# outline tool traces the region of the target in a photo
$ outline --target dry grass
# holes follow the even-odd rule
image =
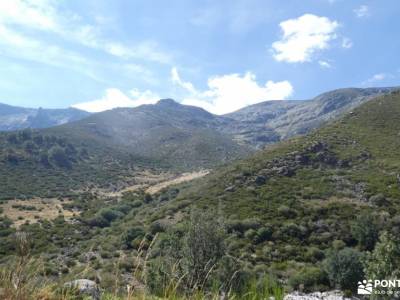
[[[161,182],[150,187],[145,191],[150,194],[154,194],[169,186],[193,180],[204,176],[208,174],[209,174],[209,170],[201,170],[201,171],[189,173],[184,173],[180,175],[179,176],[169,180]]]
[[[41,220],[53,220],[59,216],[63,216],[67,220],[71,218],[75,215],[77,215],[80,213],[77,211],[64,210],[63,205],[71,202],[66,199],[62,201],[56,198],[33,198],[35,199],[21,200],[18,199],[0,203],[0,206],[3,210],[4,215],[5,215],[14,222],[13,227],[19,227],[27,221],[30,223],[35,223]],[[34,207],[34,209],[27,209],[23,207],[25,206]]]

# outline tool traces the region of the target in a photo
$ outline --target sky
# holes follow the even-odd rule
[[[321,93],[338,88],[353,87],[394,86],[400,85],[400,17],[400,2],[396,0],[215,0],[25,0],[0,0],[0,102],[17,106],[55,108],[74,107],[94,112],[120,107],[133,107],[143,104],[151,104],[162,98],[172,98],[184,104],[199,106],[213,113],[224,114],[261,101],[291,99],[310,99]]]

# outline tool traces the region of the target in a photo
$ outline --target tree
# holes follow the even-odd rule
[[[366,250],[370,251],[374,248],[375,244],[378,239],[379,232],[379,228],[376,222],[374,217],[370,214],[361,214],[354,223],[351,228],[351,232],[353,236],[358,242],[359,245],[362,250]]]
[[[221,223],[215,218],[215,216],[204,213],[197,210],[193,210],[187,228],[187,232],[184,239],[183,253],[185,269],[188,275],[187,282],[190,287],[193,287],[201,285],[205,283],[209,274],[215,269],[218,262],[224,254],[225,250],[224,243],[224,230]]]
[[[378,244],[377,243],[373,252],[368,255],[365,260],[365,272],[368,279],[388,279],[396,279],[400,278],[400,239],[386,232],[385,232],[380,236]]]
[[[133,248],[133,246],[132,242],[138,239],[143,239],[143,238],[145,235],[145,233],[142,227],[136,226],[128,229],[122,236],[122,244],[126,246],[128,249]]]
[[[50,159],[56,163],[56,165],[60,166],[61,167],[69,167],[70,165],[70,161],[69,163],[68,158],[64,150],[64,149],[59,146],[53,146],[49,151],[49,155]]]
[[[339,287],[344,290],[349,290],[354,291],[357,286],[357,282],[363,279],[363,266],[361,260],[361,256],[359,252],[353,249],[349,248],[345,248],[339,251],[334,250],[330,253],[325,261],[325,269],[332,284]]]

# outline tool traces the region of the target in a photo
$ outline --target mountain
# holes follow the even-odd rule
[[[341,287],[348,294],[355,292],[357,281],[363,278],[362,263],[380,263],[388,257],[369,259],[376,243],[382,248],[385,238],[378,242],[378,236],[386,232],[397,238],[400,232],[400,151],[400,92],[394,92],[368,101],[337,120],[305,136],[292,138],[258,152],[253,156],[218,167],[210,174],[200,179],[168,187],[151,195],[142,190],[128,191],[121,197],[103,197],[95,193],[87,193],[79,196],[63,198],[56,208],[74,216],[65,219],[60,217],[51,222],[43,220],[35,224],[22,224],[19,228],[32,238],[32,257],[39,256],[46,261],[45,274],[54,281],[81,277],[97,280],[103,289],[110,292],[114,291],[116,278],[122,289],[133,282],[137,288],[146,284],[150,292],[159,295],[176,280],[179,284],[179,292],[191,291],[192,285],[184,276],[192,273],[190,259],[207,267],[206,278],[211,280],[202,283],[202,288],[213,291],[213,287],[229,283],[235,293],[246,293],[250,279],[265,278],[267,273],[270,281],[275,280],[287,290],[320,291]],[[10,227],[10,221],[0,219],[0,261],[6,262],[15,252],[13,244],[15,228]],[[14,202],[15,207],[25,213],[39,214],[38,207],[49,208],[40,203],[33,207]],[[178,104],[168,101],[156,106],[158,110],[165,112]],[[195,120],[209,124],[210,116],[200,110]],[[154,105],[139,109],[143,113],[149,109],[154,113]],[[205,250],[198,256],[192,256],[187,247],[195,252]],[[208,256],[218,254],[209,266]],[[337,281],[347,277],[348,281]],[[184,106],[185,111],[193,109]]]
[[[45,128],[64,124],[70,122],[77,121],[90,115],[90,113],[73,108],[61,109],[25,108],[12,106],[0,103],[0,131],[7,131],[18,130],[28,128]]]
[[[233,135],[238,142],[260,148],[272,143],[297,135],[307,133],[327,122],[333,120],[363,103],[375,97],[399,89],[394,87],[387,88],[353,88],[339,89],[322,94],[311,100],[301,101],[269,101],[249,106],[224,116],[233,119],[237,122],[223,129],[223,131]]]
[[[240,160],[219,168],[204,178],[165,190],[157,199],[170,199],[169,203],[157,202],[150,209],[155,212],[147,217],[150,222],[161,222],[179,217],[178,224],[188,218],[193,207],[218,214],[219,218],[225,219],[228,233],[227,244],[228,253],[244,262],[247,269],[273,274],[285,282],[291,277],[293,288],[314,289],[328,289],[330,284],[322,261],[333,252],[348,247],[367,256],[367,251],[372,251],[380,233],[387,231],[397,237],[400,231],[399,215],[400,211],[400,141],[400,90],[386,95],[377,97],[346,114],[344,117],[305,136],[293,138],[270,147],[245,160]]]
[[[397,239],[400,233],[400,138],[400,90],[370,100],[351,110],[338,119],[305,135],[279,142],[249,157],[218,166],[208,175],[194,181],[183,183],[152,192],[145,189],[128,190],[121,196],[102,195],[93,190],[49,200],[27,201],[11,200],[8,206],[2,205],[3,211],[19,211],[20,216],[34,215],[38,221],[34,224],[20,222],[19,232],[25,232],[32,244],[30,255],[45,260],[45,265],[40,275],[55,282],[81,278],[96,280],[104,291],[115,292],[117,283],[121,290],[130,284],[161,297],[173,287],[174,292],[191,295],[198,287],[186,274],[201,276],[201,288],[211,293],[217,287],[237,294],[236,299],[249,299],[246,291],[264,289],[272,290],[284,285],[285,290],[320,291],[341,288],[348,294],[356,291],[358,281],[376,265],[379,272],[399,272]],[[83,121],[32,133],[7,133],[7,142],[20,144],[17,152],[26,155],[31,140],[51,148],[49,162],[53,164],[62,163],[54,148],[64,147],[67,160],[72,164],[101,164],[92,159],[102,150],[91,146],[108,139],[110,150],[138,149],[135,143],[120,140],[112,135],[119,135],[121,128],[113,124],[122,124],[126,116],[143,114],[148,122],[144,128],[135,123],[124,135],[145,141],[142,136],[159,132],[158,125],[162,122],[173,132],[189,128],[191,123],[202,129],[230,122],[226,117],[215,117],[197,108],[182,106],[168,100],[153,106],[146,106],[134,109],[120,109],[100,114],[101,118],[91,119],[90,124]],[[5,217],[0,217],[0,262],[6,264],[16,252],[13,222]],[[110,173],[104,160],[100,166],[111,179],[125,169],[122,161]],[[86,142],[86,150],[72,144],[77,137]],[[36,134],[59,133],[40,142]],[[100,121],[112,125],[104,137]],[[44,185],[55,177],[47,177],[35,182]],[[108,163],[115,163],[111,150]],[[170,113],[178,111],[182,112],[176,118]],[[74,177],[64,176],[65,184]],[[79,176],[79,180],[85,180],[86,172]],[[11,181],[17,181],[24,176],[15,176]],[[16,162],[25,164],[25,156]],[[56,201],[54,214],[50,204]]]
[[[229,121],[222,117],[215,116],[200,108],[181,105],[170,99],[165,99],[154,105],[146,105],[135,108],[120,108],[95,114],[78,121],[50,128],[0,133],[0,179],[3,183],[0,187],[0,199],[21,198],[29,198],[35,196],[52,197],[64,194],[74,194],[90,186],[108,187],[113,189],[124,186],[135,181],[135,176],[145,170],[157,173],[162,172],[185,172],[197,169],[213,167],[247,155],[253,151],[251,148],[235,143],[229,135],[220,133],[214,128]]]
[[[197,107],[182,105],[171,99],[164,99],[153,105],[145,105],[135,108],[118,108],[93,115],[80,121],[46,130],[56,135],[67,136],[72,139],[79,140],[90,140],[99,144],[123,149],[131,154],[143,157],[166,164],[171,168],[179,168],[185,170],[201,167],[210,167],[242,157],[252,151],[249,147],[239,145],[233,141],[231,136],[215,129],[233,121],[226,118],[213,115],[202,109]]]
[[[153,105],[145,105],[134,108],[119,108],[91,115],[83,119],[58,126],[30,131],[11,132],[0,135],[0,165],[2,169],[0,177],[5,183],[0,188],[0,198],[29,197],[36,195],[57,195],[79,190],[93,184],[99,186],[123,187],[134,179],[136,174],[146,169],[170,171],[180,173],[203,168],[212,168],[252,154],[257,149],[301,133],[306,133],[334,119],[376,95],[389,92],[392,88],[374,89],[345,89],[329,92],[309,101],[273,101],[257,104],[228,115],[217,116],[197,107],[182,105],[170,99],[164,99]],[[53,110],[45,110],[39,109],[35,116],[28,119],[32,127],[48,126],[59,117],[75,110]],[[7,106],[2,108],[5,115],[17,115],[21,109]],[[58,161],[56,153],[60,154],[62,162]]]

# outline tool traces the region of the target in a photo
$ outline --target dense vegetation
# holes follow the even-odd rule
[[[50,197],[73,194],[78,190],[83,189],[91,185],[108,186],[115,184],[139,170],[145,165],[149,168],[153,166],[148,160],[113,149],[97,145],[84,140],[78,141],[58,135],[50,134],[40,131],[27,129],[20,131],[0,134],[0,182],[0,200],[16,198],[25,199],[35,196]]]
[[[159,296],[217,295],[226,294],[243,300],[252,291],[256,296],[250,299],[264,299],[266,294],[283,294],[282,290],[321,291],[337,287],[349,294],[354,293],[357,281],[364,278],[378,279],[398,277],[400,270],[400,205],[400,138],[400,92],[394,92],[363,105],[336,122],[304,137],[296,138],[269,148],[250,158],[221,167],[208,176],[198,180],[166,189],[156,195],[148,195],[141,191],[127,193],[121,198],[102,198],[89,193],[72,197],[72,203],[65,204],[65,208],[81,210],[72,222],[59,217],[52,222],[42,221],[36,224],[25,224],[19,228],[30,237],[31,257],[40,258],[46,263],[40,276],[62,283],[75,278],[89,278],[97,281],[104,290],[125,296],[127,284],[135,290]],[[1,219],[0,236],[2,263],[11,262],[16,250],[15,230],[5,216]]]

